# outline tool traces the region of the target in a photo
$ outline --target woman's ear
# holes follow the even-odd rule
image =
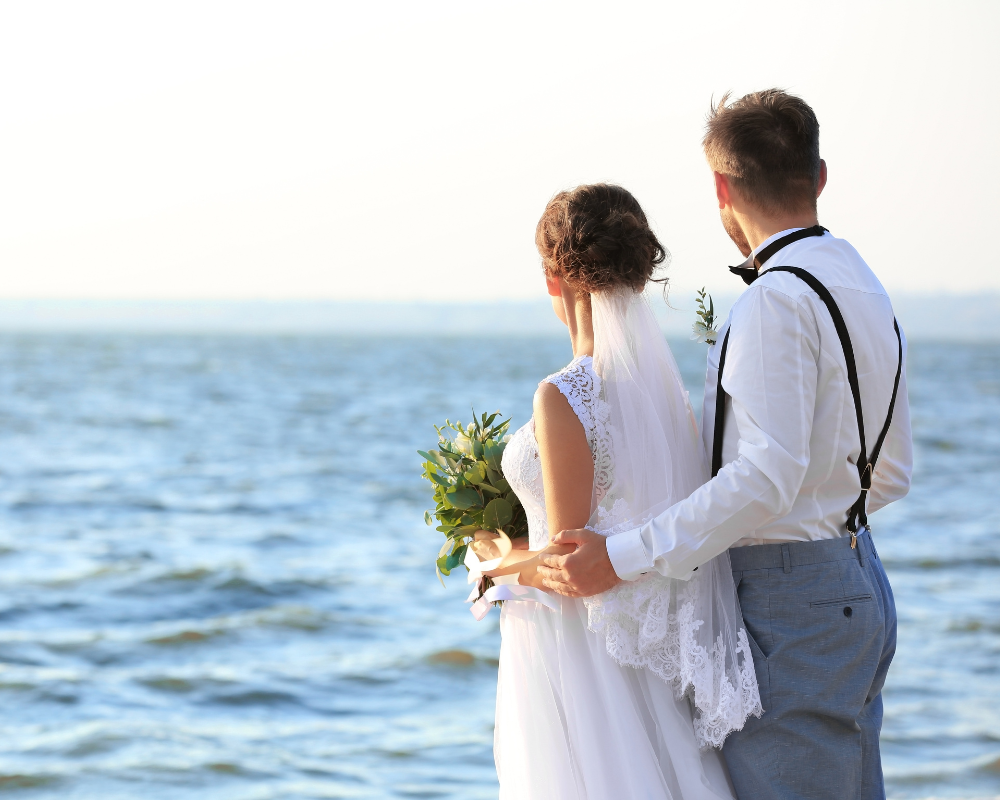
[[[562,291],[561,280],[556,276],[551,276],[546,274],[545,280],[548,294],[553,297],[562,297]]]

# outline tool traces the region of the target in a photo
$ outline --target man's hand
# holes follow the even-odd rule
[[[551,544],[566,545],[575,545],[576,550],[564,555],[547,555],[542,558],[538,571],[546,588],[569,597],[588,597],[606,591],[622,581],[615,572],[607,552],[606,537],[586,529],[562,531],[550,540]]]

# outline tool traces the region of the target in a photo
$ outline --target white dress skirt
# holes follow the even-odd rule
[[[713,749],[700,750],[695,737],[692,707],[686,698],[676,698],[672,687],[647,669],[620,665],[608,654],[605,636],[588,629],[588,611],[583,600],[559,597],[559,611],[529,600],[508,600],[503,604],[500,621],[502,638],[497,695],[494,751],[502,800],[733,800],[734,795],[720,751]],[[528,516],[531,550],[543,549],[548,541],[540,465],[532,421],[515,433],[503,454],[503,472],[524,506]],[[580,417],[594,453],[598,448],[587,395],[597,381],[589,357],[582,357],[546,380],[560,387]]]

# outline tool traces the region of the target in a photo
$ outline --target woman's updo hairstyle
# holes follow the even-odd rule
[[[548,204],[537,226],[535,240],[546,274],[562,277],[573,287],[590,293],[627,287],[639,293],[653,277],[657,266],[665,262],[669,255],[650,228],[646,217],[636,199],[625,189],[616,185],[602,183],[582,186],[557,194]],[[664,277],[656,282],[667,282]]]

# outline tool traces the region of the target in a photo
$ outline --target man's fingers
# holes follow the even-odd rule
[[[543,579],[543,586],[561,595],[573,597],[579,596],[574,587],[568,584],[558,581]]]
[[[578,544],[583,541],[583,535],[590,532],[585,529],[574,529],[570,530],[565,530],[561,531],[554,536],[550,538],[550,543],[557,544]]]
[[[576,587],[568,581],[567,576],[560,570],[550,568],[543,566],[539,566],[537,570],[544,586],[560,593],[565,594],[576,591]]]
[[[549,567],[557,569],[561,569],[565,566],[566,555],[551,554],[547,554],[540,559],[541,563]]]

